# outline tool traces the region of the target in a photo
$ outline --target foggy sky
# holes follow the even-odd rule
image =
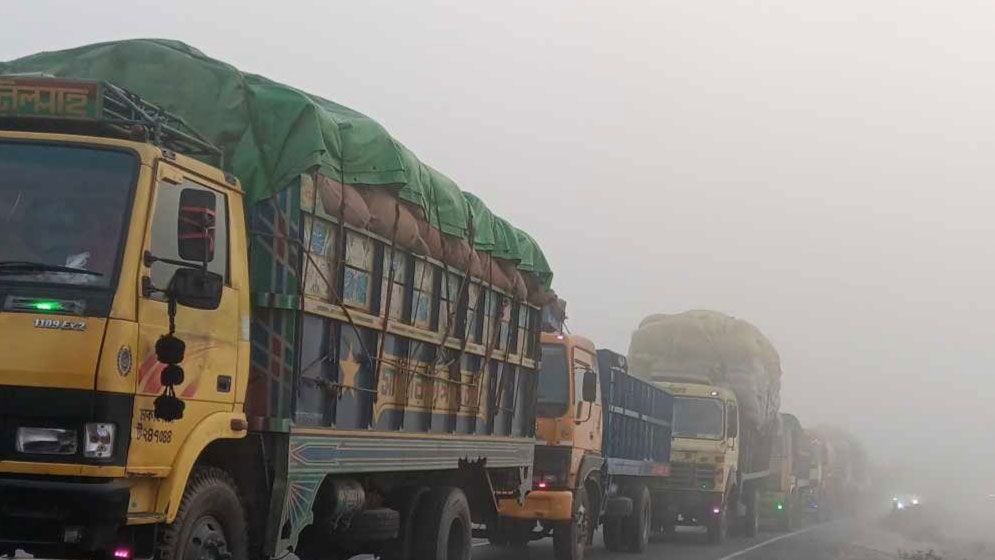
[[[570,328],[623,353],[638,319],[649,313],[711,307],[749,320],[765,331],[780,351],[784,368],[782,409],[796,413],[805,424],[836,423],[858,433],[881,462],[902,462],[969,482],[986,480],[995,466],[992,435],[995,349],[991,343],[995,265],[992,181],[995,174],[995,5],[986,2],[812,1],[748,2],[405,1],[232,3],[222,10],[207,2],[124,0],[70,4],[51,0],[5,4],[0,60],[98,41],[136,37],[181,39],[217,58],[344,103],[380,120],[399,140],[541,243],[556,273],[554,287],[569,302]]]

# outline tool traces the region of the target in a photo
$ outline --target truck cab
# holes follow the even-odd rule
[[[740,442],[738,403],[733,391],[720,387],[705,384],[661,381],[654,384],[665,388],[674,395],[673,439],[671,457],[671,475],[668,482],[667,507],[668,519],[663,525],[664,532],[672,532],[675,525],[704,525],[708,530],[709,540],[724,541],[731,519],[736,516],[741,482],[739,476]]]
[[[500,500],[501,527],[491,541],[501,544],[523,543],[552,534],[557,558],[576,560],[583,557],[583,550],[591,541],[601,507],[603,492],[601,485],[603,416],[601,392],[598,381],[598,359],[594,344],[584,337],[559,333],[543,333],[541,337],[542,359],[537,388],[536,445],[533,470],[533,488],[523,503],[510,499]]]
[[[243,438],[247,431],[243,406],[247,384],[249,310],[246,236],[239,183],[216,168],[178,152],[206,153],[211,147],[179,126],[166,132],[141,118],[143,107],[109,84],[44,78],[0,77],[0,272],[0,335],[6,342],[0,369],[0,534],[0,555],[13,552],[12,543],[31,542],[35,555],[78,551],[121,558],[152,554],[155,524],[174,520],[195,459],[211,444]],[[168,333],[187,345],[174,364],[180,378],[165,379],[157,342]],[[173,394],[184,403],[180,418],[164,419],[161,396]],[[116,102],[118,125],[99,119]],[[178,287],[177,278],[194,281]]]

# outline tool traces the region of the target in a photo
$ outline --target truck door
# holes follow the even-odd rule
[[[185,235],[180,224],[193,212],[206,212],[214,216],[214,229],[206,241],[213,245],[206,268],[226,278],[220,305],[216,310],[202,310],[178,306],[176,317],[176,336],[185,342],[184,382],[174,388],[177,395],[187,404],[182,420],[166,423],[152,417],[152,401],[163,391],[159,376],[164,365],[156,361],[154,347],[157,339],[169,331],[166,299],[159,290],[167,287],[178,265],[161,262],[143,263],[139,277],[140,287],[138,307],[139,329],[139,372],[132,444],[151,446],[147,453],[138,455],[136,460],[150,464],[170,464],[169,449],[178,444],[190,429],[211,412],[231,411],[235,397],[235,382],[239,328],[238,295],[230,283],[229,240],[229,198],[224,189],[168,163],[159,162],[152,194],[151,212],[143,249],[156,257],[181,261],[185,260],[179,249],[181,235]]]
[[[601,450],[602,399],[600,383],[598,384],[596,400],[592,403],[583,402],[582,389],[585,371],[594,371],[598,377],[598,366],[596,355],[583,348],[575,346],[573,350],[574,419],[583,422],[576,426],[574,434],[575,443],[579,448],[597,452]]]

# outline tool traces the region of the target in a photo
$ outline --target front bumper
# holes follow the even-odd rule
[[[91,551],[109,547],[115,542],[121,529],[126,523],[130,494],[129,489],[123,481],[100,479],[46,480],[2,477],[0,481],[0,554],[20,548],[29,552],[48,553],[66,550]]]
[[[503,517],[519,519],[536,520],[564,521],[572,519],[572,506],[573,494],[570,490],[554,491],[543,490],[530,492],[526,497],[524,504],[520,504],[514,499],[500,499],[499,504],[499,514]]]
[[[668,518],[673,519],[679,524],[686,525],[703,524],[714,516],[713,509],[723,503],[724,496],[722,492],[699,490],[673,490],[669,489],[655,494],[654,501],[665,511]]]

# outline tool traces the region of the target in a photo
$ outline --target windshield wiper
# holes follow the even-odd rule
[[[94,276],[103,276],[103,273],[74,267],[47,264],[39,262],[21,261],[0,261],[0,275],[9,274],[20,274],[46,272],[58,272],[65,273],[82,274]]]

